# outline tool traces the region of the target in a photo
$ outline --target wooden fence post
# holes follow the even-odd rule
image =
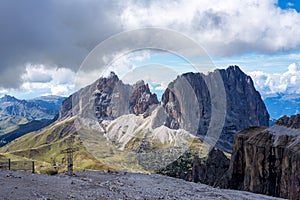
[[[35,165],[33,160],[32,163],[32,173],[35,173]]]
[[[8,170],[11,170],[11,159],[8,159]]]

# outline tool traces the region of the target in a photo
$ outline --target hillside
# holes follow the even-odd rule
[[[75,125],[80,121],[75,117],[55,123],[37,132],[30,133],[13,141],[0,149],[0,154],[8,154],[50,163],[52,163],[54,158],[58,164],[62,164],[62,159],[66,156],[61,154],[61,150],[67,148],[67,141],[70,135],[75,135],[74,147],[79,147],[79,152],[74,152],[74,162],[75,170],[90,169],[129,170],[143,172],[154,172],[174,161],[182,154],[186,151],[189,150],[195,153],[199,151],[203,143],[191,135],[182,130],[182,132],[166,128],[156,129],[153,133],[147,140],[143,140],[144,134],[148,133],[140,129],[135,132],[130,132],[131,129],[123,129],[122,135],[118,135],[118,122],[124,122],[124,128],[131,124],[131,127],[137,126],[144,126],[152,123],[147,119],[132,115],[130,123],[130,116],[124,116],[113,121],[108,128],[111,130],[109,134],[99,134],[101,127],[97,122],[90,120],[81,121],[82,124],[78,130]],[[93,124],[93,129],[83,126],[84,123]],[[134,123],[139,117],[139,123]]]
[[[25,124],[29,122],[29,120],[24,117],[18,116],[1,116],[0,119],[0,136],[7,133],[15,130],[18,129],[19,125]]]
[[[48,127],[36,132],[29,133],[11,142],[0,149],[0,154],[5,155],[8,159],[10,155],[21,157],[19,158],[32,159],[38,161],[48,163],[47,167],[41,166],[37,166],[36,171],[40,173],[48,169],[49,165],[55,163],[63,165],[60,171],[65,171],[65,162],[62,161],[66,159],[66,155],[61,153],[62,150],[68,148],[68,139],[71,134],[76,135],[74,143],[74,147],[78,147],[79,151],[74,153],[74,160],[75,170],[86,169],[109,169],[107,167],[97,160],[89,153],[78,139],[78,135],[75,130],[74,124],[74,120],[70,119],[57,124],[48,126]]]
[[[39,130],[55,121],[57,117],[61,104],[64,99],[63,97],[55,96],[45,96],[41,97],[31,100],[20,100],[14,97],[6,95],[0,99],[0,147],[3,146],[11,141],[28,133]]]

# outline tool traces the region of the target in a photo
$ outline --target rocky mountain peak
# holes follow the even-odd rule
[[[133,91],[130,97],[129,102],[130,109],[130,113],[138,114],[142,114],[146,112],[148,109],[150,105],[156,104],[160,103],[159,102],[157,98],[157,95],[150,92],[149,85],[144,83],[144,81],[138,81],[133,87]]]
[[[152,94],[150,90],[149,85],[144,83],[144,81],[138,81],[135,85],[124,84],[113,71],[108,77],[102,77],[97,80],[92,84],[84,88],[73,94],[63,102],[60,112],[60,118],[64,118],[70,116],[76,115],[79,111],[84,116],[96,117],[100,123],[104,120],[112,120],[126,114],[144,114],[150,109],[151,105],[158,104],[159,102],[157,98],[156,94]]]
[[[291,117],[286,116],[286,115],[280,118],[276,123],[276,125],[283,126],[288,127],[286,128],[300,129],[300,114],[296,114],[298,115],[289,116]]]
[[[162,97],[162,103],[168,115],[165,125],[173,129],[183,128],[184,129],[201,136],[206,134],[211,120],[212,105],[210,92],[206,83],[216,80],[215,78],[219,73],[223,79],[226,96],[222,99],[218,99],[226,103],[226,115],[225,124],[223,128],[218,148],[227,151],[231,151],[231,146],[233,141],[233,137],[236,132],[251,126],[268,126],[269,122],[269,115],[264,103],[260,95],[255,88],[252,79],[248,76],[237,66],[230,66],[229,68],[215,71],[206,75],[199,73],[187,73],[177,77],[177,79],[170,83]],[[185,88],[190,88],[193,90],[188,90]],[[194,119],[193,123],[190,122]]]
[[[211,95],[207,83],[214,83],[217,75],[222,78],[226,95],[220,101],[224,102],[226,110],[226,115],[225,122],[218,147],[222,150],[231,151],[231,147],[233,140],[233,136],[236,132],[244,129],[250,126],[268,126],[269,120],[269,115],[259,93],[255,89],[251,78],[241,71],[238,66],[231,66],[225,70],[217,70],[207,75],[200,73],[186,73],[179,76],[169,84],[162,96],[162,100],[160,105],[156,95],[150,92],[149,85],[143,81],[139,81],[133,85],[124,84],[113,71],[108,77],[104,77],[99,79],[91,85],[86,87],[74,94],[67,100],[63,104],[60,114],[61,117],[67,116],[74,111],[73,115],[79,111],[83,114],[85,109],[90,109],[89,113],[97,118],[100,123],[103,120],[112,120],[127,114],[143,114],[146,118],[156,106],[160,106],[161,113],[154,117],[157,125],[164,125],[172,129],[183,129],[195,135],[205,136],[210,125],[212,113],[212,106]]]
[[[100,77],[102,78],[98,79],[97,88],[100,92],[108,93],[112,93],[113,90],[116,84],[119,80],[118,76],[113,72],[110,72],[110,75],[107,77]]]
[[[235,82],[237,85],[238,83],[245,86],[246,85],[250,85],[248,86],[254,87],[253,81],[252,81],[251,77],[245,74],[238,66],[234,65],[235,66],[230,66],[225,70],[221,70],[220,69],[221,73],[228,75],[225,77],[230,80]]]
[[[230,66],[225,70],[228,71],[234,71],[239,73],[243,73],[243,71],[236,65],[232,65]]]
[[[1,99],[0,97],[0,102],[14,102],[21,101],[17,99],[13,96],[8,95],[4,95]]]

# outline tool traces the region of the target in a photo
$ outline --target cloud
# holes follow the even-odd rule
[[[295,73],[296,73],[300,71],[300,66],[299,66],[295,63],[293,63],[289,65],[288,68],[288,73],[292,73],[290,74]]]
[[[265,0],[261,1],[251,0],[242,1],[238,0],[226,1],[198,1],[196,0],[187,2],[183,0],[173,1],[154,1],[141,3],[141,1],[131,0],[127,5],[121,16],[122,21],[126,28],[131,28],[151,26],[170,28],[186,34],[199,42],[207,49],[209,54],[225,56],[252,52],[271,53],[298,48],[300,44],[300,37],[293,37],[300,34],[300,14],[293,10],[282,10],[276,6],[276,1],[270,0]]]
[[[290,94],[300,94],[300,87],[299,89],[300,81],[300,68],[299,64],[293,63],[288,66],[288,67],[286,72],[282,74],[276,73],[266,73],[261,71],[257,71],[246,73],[251,76],[254,82],[256,88],[261,94],[264,98],[270,96],[275,96],[279,93]]]
[[[3,95],[8,94],[8,90],[4,89],[0,89],[0,99]]]
[[[51,74],[49,74],[49,70],[44,67],[46,66],[42,65],[34,65],[27,64],[26,67],[26,73],[25,73],[21,76],[24,82],[49,82],[53,79],[52,78]]]
[[[0,86],[7,88],[18,88],[22,83],[22,75],[25,70],[24,65],[28,63],[50,65],[55,65],[61,67],[69,68],[76,71],[85,57],[97,44],[113,34],[118,33],[121,29],[121,25],[118,21],[119,4],[117,1],[101,0],[102,1],[94,0],[85,1],[77,0],[71,0],[61,1],[57,0],[43,1],[30,0],[17,2],[18,1],[2,0],[0,3],[0,22],[1,26],[0,37]]]
[[[20,87],[20,93],[41,93],[38,91],[41,91],[48,94],[66,96],[73,92],[76,78],[76,73],[70,69],[66,68],[60,68],[56,66],[46,66],[41,64],[37,65],[31,64],[27,64],[25,68],[26,68],[26,72],[21,75],[23,83]]]
[[[294,37],[300,35],[300,14],[293,9],[282,10],[277,5],[277,0],[247,0],[243,1],[237,0],[225,1],[211,0],[203,1],[193,0],[189,1],[179,0],[158,1],[134,0],[125,1],[103,0],[70,0],[62,1],[58,0],[42,1],[31,0],[23,1],[0,0],[0,22],[1,26],[0,37],[0,88],[21,88],[26,83],[34,84],[50,83],[63,84],[69,77],[66,70],[77,71],[83,60],[96,45],[111,36],[122,31],[146,27],[158,27],[174,30],[187,35],[207,49],[209,55],[218,56],[240,55],[244,53],[274,53],[298,48],[300,44],[300,37]],[[33,65],[53,66],[65,70],[50,78],[47,73],[31,70],[32,75],[27,73],[26,63]],[[128,68],[132,69],[131,63],[127,62]],[[25,73],[28,77],[23,77]],[[126,60],[122,63],[126,64]]]

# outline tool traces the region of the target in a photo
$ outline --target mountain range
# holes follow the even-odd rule
[[[125,84],[113,72],[107,77],[101,77],[92,84],[79,90],[64,100],[60,109],[58,120],[36,133],[31,133],[8,144],[0,151],[19,156],[29,156],[50,163],[52,158],[62,160],[61,150],[66,147],[67,140],[71,134],[75,135],[76,145],[80,149],[75,160],[79,166],[100,166],[99,161],[103,167],[120,170],[129,168],[140,171],[159,171],[177,159],[187,151],[191,152],[191,157],[201,150],[208,151],[204,146],[208,146],[211,141],[218,140],[216,146],[223,151],[230,152],[235,132],[251,126],[268,126],[269,115],[259,93],[255,90],[252,80],[236,66],[232,66],[225,70],[216,70],[206,75],[199,73],[187,73],[179,76],[169,84],[162,96],[161,102],[158,101],[156,94],[151,93],[148,85],[142,80],[133,85]],[[224,125],[221,123],[220,136],[205,137],[208,131],[216,131],[211,124],[220,123],[222,119],[211,119],[216,116],[216,110],[218,115],[223,116]],[[212,96],[208,93],[215,85],[217,78],[221,79],[226,95],[220,96],[218,87]],[[222,113],[214,108],[223,108]],[[83,157],[90,158],[84,162]]]
[[[38,130],[48,125],[57,119],[58,112],[60,108],[62,101],[66,98],[55,96],[45,96],[30,100],[20,100],[12,96],[6,95],[0,99],[0,147],[19,137],[30,132]]]
[[[148,85],[141,81],[132,86],[125,84],[113,73],[107,78],[101,78],[90,85],[73,94],[64,101],[60,113],[60,119],[80,114],[84,118],[92,118],[104,126],[106,121],[109,123],[121,116],[134,116],[144,115],[145,121],[149,120],[153,129],[160,127],[167,128],[171,130],[184,130],[193,135],[204,137],[213,126],[209,125],[213,123],[219,124],[224,120],[224,125],[222,125],[220,138],[210,138],[213,140],[218,140],[217,147],[225,151],[230,152],[234,133],[250,126],[269,126],[269,115],[259,93],[255,90],[252,79],[244,73],[236,66],[231,66],[225,70],[217,70],[206,75],[199,73],[187,73],[179,76],[172,82],[168,86],[162,96],[161,103],[157,99],[156,94],[152,94],[149,89]],[[218,92],[222,89],[215,88],[214,96],[210,96],[210,89],[219,86],[215,84],[219,77],[224,83],[224,93]],[[221,116],[225,119],[216,119],[216,115]],[[127,127],[130,125],[120,124],[121,127]],[[218,106],[218,111],[213,109]],[[214,113],[213,119],[211,118]]]
[[[66,156],[60,152],[70,147],[70,142],[73,137],[72,148],[79,150],[74,153],[74,162],[75,170],[90,169],[103,169],[111,171],[127,170],[151,173],[157,173],[224,188],[244,190],[287,198],[297,199],[299,189],[297,169],[299,172],[298,145],[299,116],[285,117],[280,118],[273,127],[269,127],[269,113],[259,93],[254,87],[252,79],[240,70],[239,66],[231,66],[226,69],[218,69],[206,75],[199,73],[187,73],[180,75],[168,85],[159,102],[156,94],[151,92],[148,84],[141,80],[132,85],[126,84],[113,72],[108,77],[101,77],[93,83],[72,94],[62,102],[57,118],[35,132],[30,132],[0,148],[0,154],[7,157],[34,159],[38,162],[36,170],[42,174],[54,166],[63,166],[58,171],[64,171]],[[49,105],[34,112],[34,117],[42,116],[37,114],[50,108],[56,108],[53,104],[41,99],[30,104],[38,104],[37,108]],[[17,108],[26,107],[27,103],[16,101]],[[7,102],[15,101],[13,97],[5,96]],[[223,90],[218,83],[219,79],[223,82]],[[16,112],[14,108],[13,113],[20,113],[24,118],[24,112]],[[296,178],[288,182],[294,175]],[[220,135],[212,134],[219,131]],[[20,120],[23,124],[28,122]],[[19,118],[13,119],[18,122]]]
[[[29,120],[30,120],[53,119],[58,112],[61,104],[64,99],[63,97],[51,96],[42,97],[30,100],[20,100],[12,96],[6,95],[1,98],[0,99],[0,116],[16,116],[23,117]]]

